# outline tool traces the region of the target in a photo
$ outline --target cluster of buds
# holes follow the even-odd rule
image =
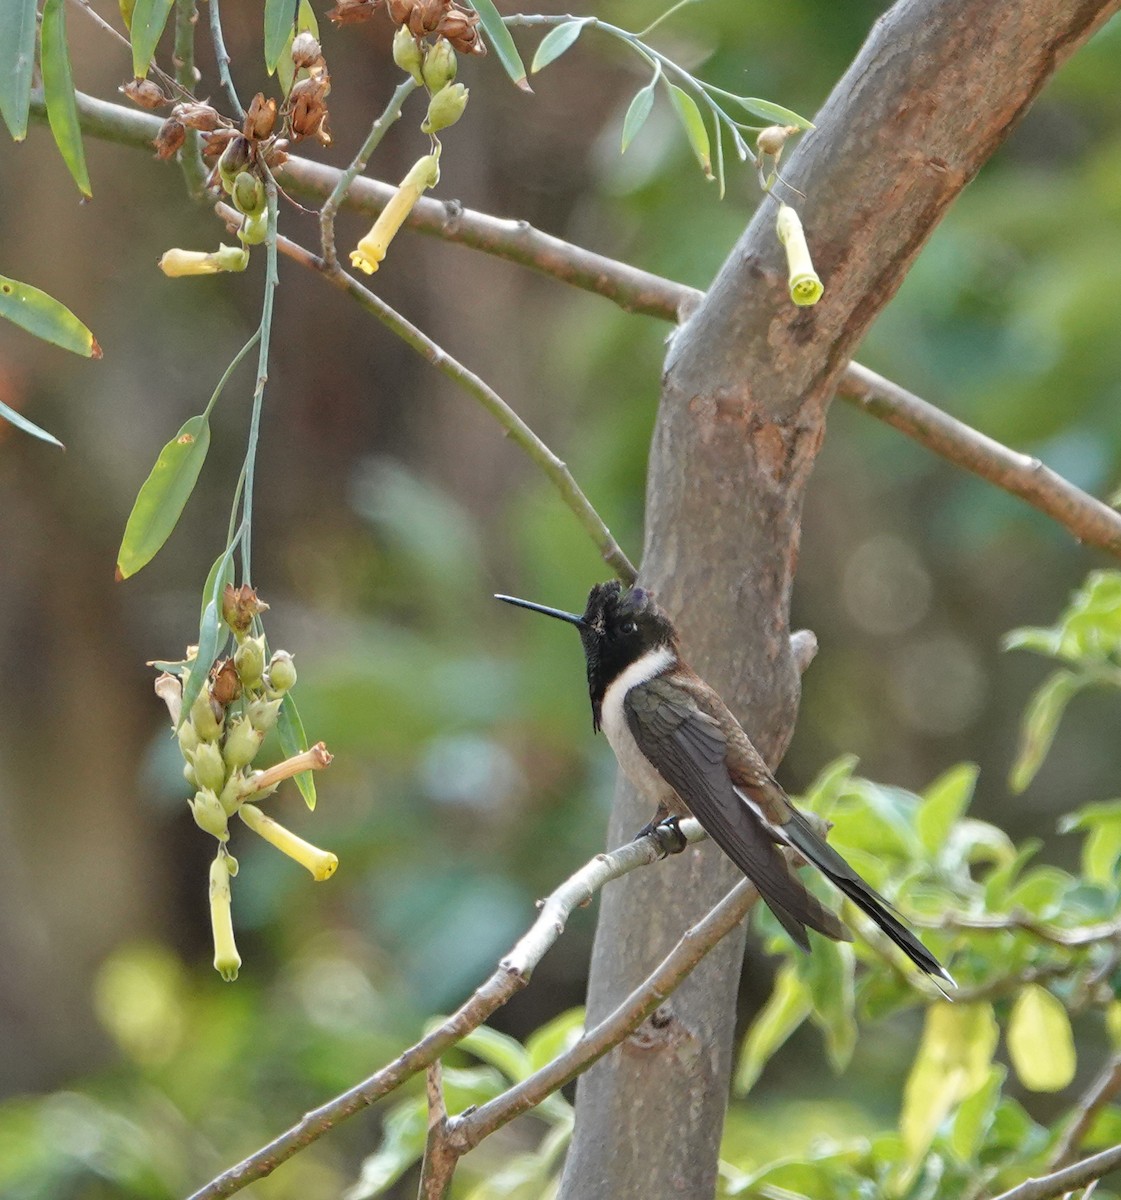
[[[266,815],[255,804],[275,791],[282,781],[304,771],[327,766],[332,758],[322,743],[263,771],[252,767],[267,733],[276,726],[284,699],[297,680],[291,654],[279,649],[268,658],[264,634],[253,635],[260,614],[267,608],[252,588],[230,586],[223,593],[223,619],[237,642],[235,654],[210,666],[198,662],[190,650],[178,674],[160,674],[154,689],[168,707],[184,761],[183,774],[195,793],[188,803],[196,824],[217,839],[219,848],[210,873],[210,904],[216,968],[226,980],[235,979],[241,962],[233,939],[230,880],[237,872],[237,863],[227,849],[230,819],[237,815],[250,829],[305,867],[319,881],[331,877],[338,864],[336,856],[309,844]],[[187,713],[182,711],[184,689],[193,673],[202,670],[208,672]]]
[[[327,13],[328,17],[337,24],[349,24],[369,19],[383,3],[387,13],[394,24],[409,31],[418,41],[429,36],[446,39],[455,49],[467,54],[486,54],[486,48],[478,32],[479,17],[475,11],[452,0],[337,0],[336,6]]]

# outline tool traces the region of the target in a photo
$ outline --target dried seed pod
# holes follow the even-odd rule
[[[156,83],[147,79],[133,79],[120,86],[118,90],[134,103],[143,108],[153,110],[170,103],[170,99]]]
[[[304,30],[295,37],[291,49],[291,54],[293,62],[297,69],[309,69],[324,62],[320,44],[310,31]]]
[[[184,143],[186,135],[185,127],[179,120],[169,119],[164,122],[152,144],[159,159],[164,160],[170,159]]]
[[[264,94],[259,92],[254,97],[246,114],[243,126],[244,136],[252,141],[261,141],[270,136],[275,125],[277,113],[277,105],[275,99],[265,98]]]

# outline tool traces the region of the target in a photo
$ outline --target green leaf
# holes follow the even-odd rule
[[[458,1043],[459,1047],[468,1051],[500,1071],[512,1082],[519,1082],[527,1077],[531,1072],[530,1059],[524,1047],[516,1039],[483,1025],[471,1031]]]
[[[621,145],[621,152],[625,152],[633,139],[640,130],[652,110],[655,84],[657,80],[657,75],[654,80],[635,94],[624,117]]]
[[[735,101],[747,110],[758,116],[778,124],[789,125],[794,125],[803,130],[811,130],[815,128],[813,123],[789,109],[766,100],[752,97],[735,97]]]
[[[577,1006],[564,1012],[532,1032],[526,1039],[525,1048],[529,1061],[530,1072],[535,1072],[572,1047],[583,1034],[586,1012],[583,1006]]]
[[[916,819],[917,830],[925,848],[930,855],[936,855],[945,845],[955,824],[967,808],[974,791],[979,771],[975,764],[963,763],[949,769],[926,789]]]
[[[517,87],[526,92],[533,92],[526,78],[526,70],[510,33],[492,0],[468,0],[479,16],[481,25],[506,72]]]
[[[1088,680],[1067,670],[1060,670],[1051,675],[1033,695],[1022,718],[1019,747],[1009,777],[1009,785],[1014,792],[1023,792],[1035,777],[1049,751],[1065,709],[1074,695],[1087,684]]]
[[[36,337],[86,357],[102,358],[102,351],[91,331],[62,304],[46,293],[30,285],[0,275],[0,316],[11,321]]]
[[[381,1144],[377,1150],[363,1161],[358,1180],[348,1192],[349,1200],[363,1200],[381,1195],[421,1157],[425,1146],[427,1129],[427,1105],[423,1098],[416,1099],[410,1098],[393,1106],[385,1117]]]
[[[25,138],[27,129],[33,66],[36,24],[36,0],[6,0],[0,7],[0,112],[15,141],[21,141]]]
[[[89,198],[92,194],[85,160],[66,35],[65,14],[65,0],[46,0],[43,8],[40,38],[40,53],[44,100],[52,135],[67,167],[83,195]]]
[[[205,608],[212,598],[216,600],[221,610],[221,599],[227,584],[233,585],[233,565],[232,556],[227,548],[218,557],[212,565],[205,580],[200,609],[200,621],[205,612]]]
[[[209,423],[204,414],[188,419],[173,439],[164,446],[150,474],[140,490],[128,519],[117,561],[117,578],[122,580],[134,574],[150,561],[170,536],[193,490],[206,457],[210,439]]]
[[[294,24],[296,16],[297,0],[265,0],[264,11],[264,57],[267,70],[270,75],[275,72],[281,57],[293,38]]]
[[[857,1029],[855,1017],[854,967],[855,957],[851,945],[821,939],[815,941],[812,954],[796,959],[796,970],[810,992],[813,1008],[811,1019],[824,1033],[827,1053],[833,1069],[839,1073],[849,1064],[856,1043]]]
[[[1107,888],[1116,887],[1115,867],[1121,855],[1121,800],[1091,804],[1059,820],[1060,832],[1085,831],[1082,853],[1082,871],[1089,881]]]
[[[0,416],[26,433],[64,449],[63,443],[48,432],[32,422],[21,414],[4,403],[0,401]]]
[[[539,44],[533,59],[530,71],[535,74],[556,60],[573,45],[588,22],[588,19],[565,21],[549,31]]]
[[[133,58],[133,73],[138,78],[145,78],[174,4],[174,0],[136,0],[132,14],[130,30]]]
[[[285,694],[278,715],[277,732],[285,757],[290,757],[308,750],[308,742],[304,727],[294,700],[290,692]],[[311,810],[316,808],[317,796],[313,771],[307,770],[297,774],[294,779],[307,807]]]
[[[767,1062],[809,1015],[813,1007],[809,989],[790,963],[785,963],[777,972],[771,996],[750,1027],[742,1045],[734,1077],[734,1093],[742,1097],[753,1087]]]
[[[192,663],[189,674],[184,683],[180,722],[188,718],[192,707],[208,678],[210,667],[217,655],[222,624],[219,604],[211,598],[204,607],[198,636],[196,656]]]
[[[950,1137],[950,1146],[955,1155],[964,1163],[972,1163],[978,1153],[993,1122],[1007,1070],[1002,1064],[994,1064],[990,1069],[988,1077],[978,1090],[963,1101],[953,1122]]]
[[[1009,1020],[1006,1037],[1010,1059],[1020,1081],[1029,1090],[1040,1092],[1058,1092],[1073,1080],[1076,1068],[1076,1057],[1070,1020],[1063,1004],[1047,989],[1034,983],[1022,989],[1013,1007]]]
[[[979,1090],[988,1081],[993,1053],[998,1041],[998,1029],[991,1005],[985,1003],[969,1004],[934,1003],[928,1007],[922,1039],[905,1086],[900,1131],[912,1169],[922,1161],[939,1127],[956,1105]]]
[[[674,108],[685,131],[691,147],[699,162],[706,177],[710,180],[714,178],[712,170],[709,135],[699,108],[691,96],[679,87],[669,84],[669,90]]]

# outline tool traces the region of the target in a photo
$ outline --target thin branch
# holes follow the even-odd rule
[[[725,936],[741,922],[758,900],[758,891],[745,878],[696,924],[687,930],[666,957],[622,1003],[593,1029],[586,1031],[575,1046],[492,1101],[449,1122],[449,1136],[461,1154],[479,1144],[488,1135],[542,1102],[546,1097],[575,1078],[634,1031],[643,1020],[649,1018],[700,961]]]
[[[428,1107],[428,1128],[417,1200],[446,1200],[460,1155],[448,1138],[449,1121],[443,1092],[441,1063],[438,1058],[428,1068],[426,1075],[426,1092]]]
[[[646,837],[594,858],[560,885],[541,905],[537,919],[490,976],[459,1009],[428,1034],[366,1080],[307,1114],[290,1129],[194,1193],[188,1200],[215,1200],[235,1194],[247,1185],[270,1174],[274,1169],[333,1129],[337,1124],[376,1102],[435,1061],[529,983],[533,970],[561,935],[572,912],[588,903],[598,890],[611,881],[658,860],[662,854],[653,837]],[[680,822],[681,832],[690,843],[705,836],[698,823],[691,819]]]
[[[176,16],[173,60],[176,82],[189,95],[193,95],[199,76],[194,60],[195,34],[198,16],[195,0],[176,0]],[[188,194],[197,202],[205,195],[208,171],[202,159],[200,133],[194,129],[187,129],[184,143],[176,155],[187,186]]]
[[[209,23],[219,77],[232,107],[239,121],[245,117],[245,111],[239,99],[230,71],[231,59],[225,45],[218,0],[207,0],[209,11]]]
[[[967,470],[1021,498],[1062,525],[1077,539],[1121,559],[1121,515],[1043,466],[1038,460],[1011,450],[857,363],[849,363],[838,387],[839,397],[900,431],[955,465]],[[558,280],[609,299],[625,310],[677,323],[687,318],[702,296],[702,292],[544,234],[523,221],[504,220],[463,208],[457,201],[420,200],[406,222],[411,228],[536,270]],[[158,131],[159,119],[78,92],[77,99],[83,129],[91,135],[127,144],[147,146]],[[297,195],[328,198],[339,182],[339,170],[294,156],[277,173],[278,182]],[[346,207],[375,216],[396,190],[390,185],[358,176],[345,196]],[[46,116],[40,89],[33,92],[32,111],[39,117]],[[212,30],[217,13],[216,3],[210,0]]]
[[[1063,1169],[1041,1177],[1031,1178],[994,1198],[994,1200],[1048,1200],[1094,1183],[1121,1166],[1121,1145],[1117,1145]]]
[[[1110,1103],[1121,1091],[1121,1055],[1114,1055],[1078,1102],[1070,1119],[1052,1153],[1049,1163],[1050,1168],[1060,1168],[1066,1166],[1076,1157],[1078,1150],[1100,1111]]]
[[[1026,932],[1041,941],[1067,949],[1096,945],[1121,938],[1121,921],[1102,922],[1067,929],[1040,921],[1022,912],[991,916],[987,915],[974,916],[950,911],[936,918],[912,917],[912,923],[920,927],[933,929],[1005,932]]]
[[[398,85],[384,110],[374,121],[367,137],[350,165],[341,173],[320,211],[321,247],[323,260],[329,269],[337,265],[334,231],[335,219],[339,207],[355,180],[365,169],[369,159],[390,127],[401,115],[403,103],[418,85],[415,79],[410,75]]]

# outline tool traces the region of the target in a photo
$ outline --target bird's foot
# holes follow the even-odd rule
[[[639,840],[645,837],[652,837],[661,852],[660,857],[681,853],[689,843],[680,829],[680,817],[673,816],[662,819],[656,819],[649,822],[637,833],[634,840]]]

